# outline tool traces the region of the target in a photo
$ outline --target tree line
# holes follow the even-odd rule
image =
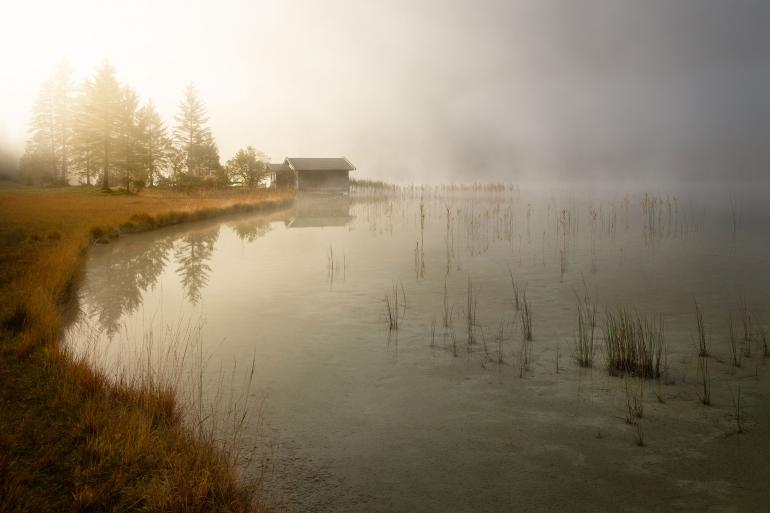
[[[117,186],[135,190],[147,186],[170,186],[183,188],[235,184],[253,188],[264,183],[269,157],[250,146],[240,150],[222,167],[217,145],[209,127],[206,108],[193,84],[187,87],[170,131],[150,99],[140,105],[139,94],[129,86],[119,83],[112,65],[105,63],[78,87],[73,83],[71,66],[63,62],[53,75],[43,83],[33,109],[29,138],[20,161],[21,176],[27,183],[65,185],[76,179],[84,185],[98,185],[106,189]]]

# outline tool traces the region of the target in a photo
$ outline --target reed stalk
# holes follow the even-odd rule
[[[525,341],[532,341],[533,338],[532,333],[532,328],[531,307],[528,301],[526,295],[525,291],[521,303],[522,310],[521,308],[520,316],[522,325],[522,336]]]
[[[398,289],[395,281],[392,286],[392,294],[385,294],[386,314],[386,319],[388,323],[389,331],[398,330],[399,324],[399,302]]]
[[[705,327],[702,310],[701,310],[697,300],[694,300],[696,319],[698,342],[698,355],[702,357],[709,356],[709,346],[707,342],[706,332]]]
[[[575,357],[578,363],[582,367],[589,368],[593,366],[594,351],[595,343],[596,308],[588,304],[584,305],[578,300],[578,333],[576,341],[575,353]]]
[[[741,389],[740,384],[737,387],[737,393],[733,391],[732,386],[730,390],[731,392],[732,405],[733,409],[733,418],[736,424],[736,430],[739,434],[744,432],[744,418],[742,410]]]
[[[700,401],[707,406],[711,405],[711,387],[708,357],[700,356],[698,363],[698,371],[701,381],[701,388]]]
[[[738,349],[737,338],[735,332],[733,318],[732,313],[729,313],[728,317],[729,329],[729,339],[731,355],[731,365],[737,368],[742,366],[741,353]]]

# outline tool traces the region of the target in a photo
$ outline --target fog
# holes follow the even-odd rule
[[[342,0],[291,2],[271,1],[143,2],[105,4],[80,0],[69,2],[15,2],[6,4],[0,17],[0,152],[18,158],[26,138],[32,105],[39,86],[62,58],[70,61],[80,82],[107,58],[117,69],[120,79],[136,88],[144,98],[152,98],[170,126],[186,83],[195,82],[208,108],[211,127],[225,161],[240,147],[252,144],[277,160],[287,156],[348,156],[362,176],[399,182],[456,180],[587,179],[616,178],[621,181],[679,179],[755,181],[766,176],[770,155],[770,3],[759,1],[682,0],[484,1],[450,0],[357,2]]]

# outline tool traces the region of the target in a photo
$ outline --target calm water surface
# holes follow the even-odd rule
[[[730,312],[741,335],[739,303],[749,306],[757,333],[770,312],[770,247],[762,204],[718,192],[697,195],[681,192],[580,194],[576,192],[510,187],[493,190],[408,189],[387,195],[360,192],[348,198],[301,198],[287,211],[191,224],[128,237],[91,250],[81,293],[82,315],[67,333],[72,348],[108,372],[125,375],[147,371],[171,375],[180,388],[226,419],[231,399],[249,410],[241,443],[257,452],[244,471],[262,475],[266,494],[278,508],[293,511],[618,511],[618,500],[635,511],[684,510],[762,504],[755,483],[768,478],[766,443],[758,441],[768,414],[768,379],[758,336],[739,370],[728,365],[728,321]],[[588,294],[599,307],[600,325],[605,309],[622,305],[646,315],[663,315],[669,362],[663,379],[642,384],[646,411],[643,425],[647,448],[636,447],[634,429],[624,422],[626,381],[606,376],[600,350],[593,370],[578,368],[573,357],[578,297]],[[715,406],[705,409],[699,402],[693,298],[702,304],[715,356],[711,366]],[[512,276],[532,308],[532,362],[521,370],[521,313],[514,307]],[[746,435],[733,436],[730,394],[739,385],[751,427]],[[398,296],[399,330],[388,330],[386,297]],[[470,333],[467,326],[469,286],[477,320]],[[762,467],[754,478],[741,473],[754,457]],[[200,388],[187,384],[196,372]]]

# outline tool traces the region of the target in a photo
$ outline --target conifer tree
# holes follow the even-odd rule
[[[92,179],[96,174],[98,167],[97,155],[98,149],[98,133],[89,116],[88,105],[93,96],[93,81],[89,79],[84,82],[81,88],[81,93],[75,103],[72,119],[73,126],[72,149],[71,165],[80,178],[81,182],[92,186]]]
[[[43,83],[34,106],[30,129],[31,134],[26,146],[26,151],[21,161],[22,172],[30,181],[41,182],[54,182],[66,184],[68,179],[68,168],[71,158],[72,134],[71,122],[72,102],[71,68],[66,62],[62,62],[53,76]]]
[[[185,152],[186,160],[186,171],[189,175],[197,177],[219,168],[219,157],[217,148],[207,124],[208,120],[205,107],[200,99],[195,86],[191,84],[186,89],[185,96],[179,107],[179,112],[175,118],[177,124],[174,130],[174,142]]]
[[[124,185],[127,190],[134,179],[144,179],[139,175],[140,167],[140,135],[137,116],[139,98],[136,92],[128,86],[123,86],[120,92],[120,100],[118,112],[118,121],[115,164],[122,172]]]
[[[67,61],[63,61],[59,66],[53,78],[54,137],[55,155],[59,173],[57,180],[64,184],[68,183],[69,175],[69,167],[72,156],[73,133],[72,122],[72,116],[74,104],[73,98],[72,69]]]
[[[54,84],[52,79],[48,79],[42,85],[33,108],[33,114],[30,129],[30,138],[27,142],[25,153],[21,160],[20,165],[22,173],[31,182],[43,182],[54,181],[58,178],[56,134],[57,130],[56,123],[56,114]]]
[[[104,63],[97,72],[84,100],[82,113],[85,131],[84,135],[94,147],[94,162],[101,171],[102,187],[106,189],[110,188],[110,173],[115,166],[117,145],[119,140],[119,135],[121,115],[121,89],[116,78],[114,68],[108,63]]]
[[[140,137],[140,168],[145,178],[147,185],[152,186],[157,184],[161,176],[161,171],[169,166],[169,152],[170,142],[167,136],[165,124],[156,110],[153,102],[149,100],[137,113],[137,119]]]

